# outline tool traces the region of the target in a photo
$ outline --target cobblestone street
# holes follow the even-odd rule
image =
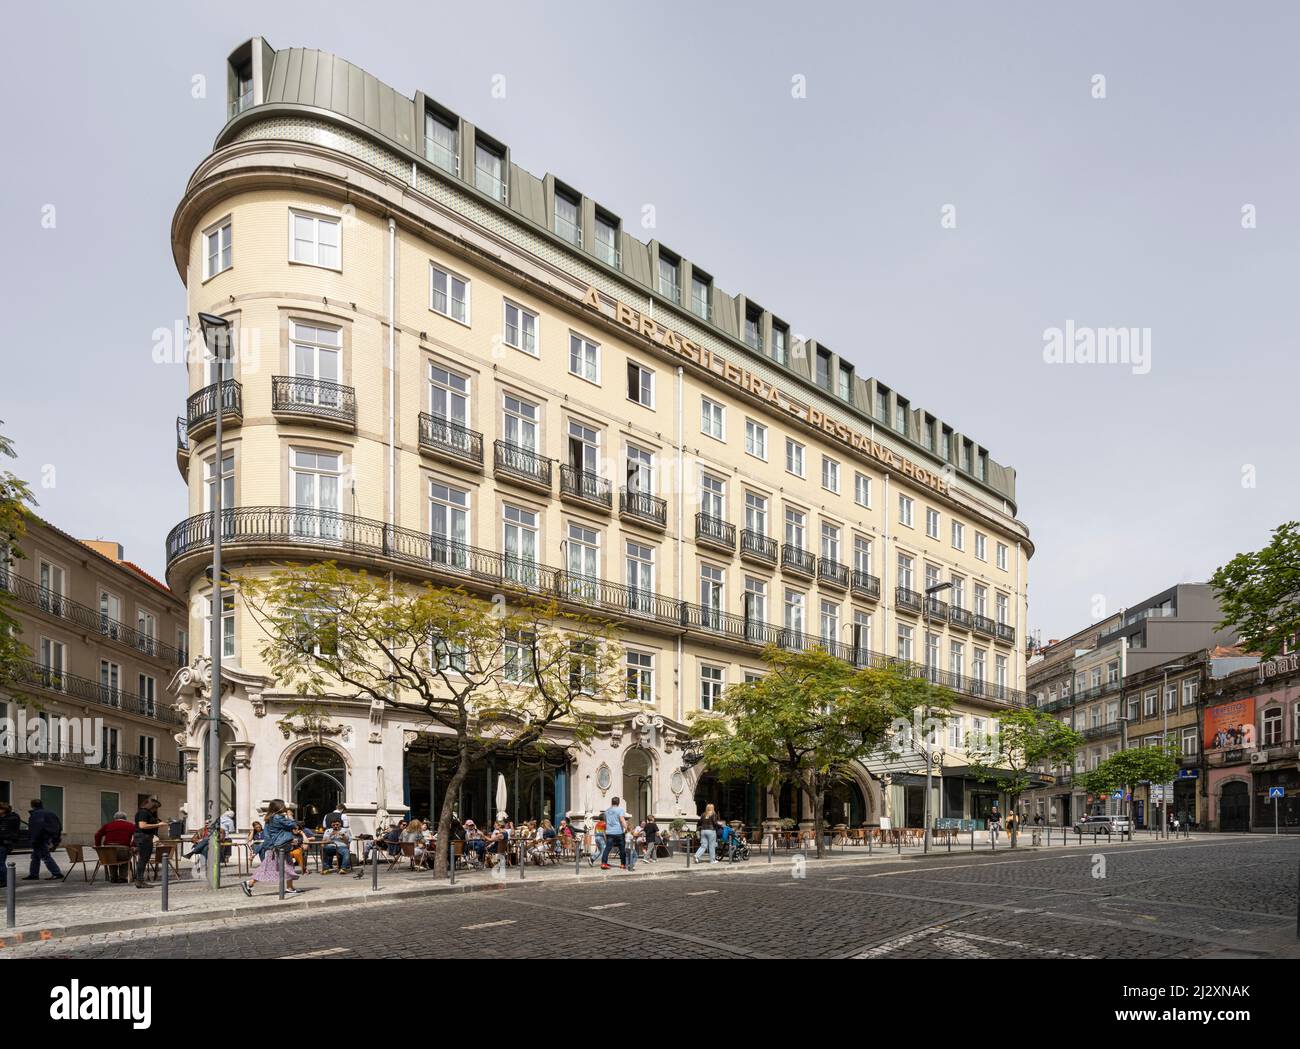
[[[344,907],[311,908],[279,909],[272,899],[244,914],[176,926],[156,925],[20,944],[0,950],[0,958],[123,958],[599,957],[1000,958],[1176,958],[1300,956],[1295,930],[1300,839],[1241,836],[1048,852],[992,853],[810,864],[801,878],[792,862],[649,877],[507,880],[490,891],[409,895],[388,903],[377,897]]]

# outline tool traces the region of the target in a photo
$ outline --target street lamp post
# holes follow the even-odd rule
[[[926,782],[924,805],[924,853],[929,854],[931,843],[931,820],[930,816],[933,775],[933,747],[932,730],[928,730],[925,736]],[[932,594],[952,587],[952,581],[946,581],[926,588],[925,593],[927,615],[929,610],[928,603]],[[929,716],[928,703],[926,709],[927,721]]]
[[[1162,687],[1160,699],[1162,710],[1162,735],[1161,744],[1162,750],[1168,747],[1168,709],[1169,705],[1167,693],[1168,675],[1170,671],[1180,671],[1186,668],[1184,664],[1163,667],[1162,675]],[[1167,801],[1167,785],[1161,784],[1161,832],[1164,837],[1168,838],[1168,829],[1166,809]]]
[[[207,815],[209,830],[207,861],[212,889],[220,889],[220,822],[221,766],[220,754],[222,649],[222,530],[221,525],[223,470],[223,426],[225,363],[229,346],[230,320],[213,314],[199,313],[199,320],[205,344],[216,361],[215,430],[215,459],[213,471],[212,512],[211,532],[213,545],[212,576],[211,676],[209,726]]]

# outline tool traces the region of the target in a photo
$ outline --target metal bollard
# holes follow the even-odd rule
[[[289,854],[287,849],[281,849],[279,852],[279,899],[284,900],[286,893],[286,868],[289,861]]]
[[[952,850],[952,846],[953,834],[950,829],[947,835],[947,852],[950,854]]]
[[[6,865],[6,927],[13,928],[16,924],[16,864],[12,861],[8,861]]]
[[[769,843],[768,854],[768,861],[770,865],[773,862],[774,852],[774,834],[769,834],[768,843]]]
[[[970,833],[970,851],[973,852],[975,848],[975,837],[974,839],[975,831],[972,825],[972,829]]]
[[[895,830],[897,849],[897,854],[901,857],[901,835]]]
[[[580,876],[581,866],[581,860],[583,857],[583,848],[581,843],[575,839],[574,852],[575,850],[575,876]]]
[[[525,876],[526,855],[524,842],[520,840],[519,849],[519,872],[520,880],[524,880]]]
[[[996,851],[996,839],[997,833],[995,828],[990,828],[990,837],[991,851]]]
[[[379,852],[377,844],[372,846],[371,855],[372,877],[372,891],[378,891],[379,887],[379,868],[378,866]]]
[[[456,858],[453,851],[449,856],[449,885],[455,885],[456,867]]]
[[[692,854],[688,841],[687,846],[684,850],[686,858],[686,869],[690,870],[689,869],[691,862]]]
[[[171,863],[169,854],[164,854],[161,875],[161,910],[166,913],[169,909],[169,886]]]

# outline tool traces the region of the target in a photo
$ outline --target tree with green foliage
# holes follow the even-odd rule
[[[1079,784],[1087,792],[1096,795],[1105,795],[1117,790],[1123,790],[1128,801],[1131,818],[1131,800],[1134,787],[1143,782],[1160,785],[1168,784],[1174,779],[1180,766],[1180,760],[1175,745],[1143,747],[1120,751],[1099,763],[1097,768],[1079,775]]]
[[[788,783],[803,794],[812,810],[819,858],[824,853],[823,812],[826,792],[835,784],[849,779],[854,764],[888,749],[898,724],[912,725],[915,715],[948,708],[948,694],[923,678],[911,676],[902,667],[856,669],[820,649],[792,653],[769,646],[763,657],[768,669],[762,678],[730,686],[712,711],[695,714],[690,732],[703,764],[720,779],[747,779],[772,790]]]
[[[1300,631],[1300,522],[1290,521],[1276,527],[1268,545],[1258,551],[1238,554],[1225,565],[1217,569],[1209,581],[1220,603],[1223,619],[1218,628],[1236,628],[1243,645],[1267,658],[1278,655],[1289,641],[1292,645]]]
[[[544,751],[558,737],[581,747],[595,733],[593,715],[600,707],[627,702],[621,650],[598,620],[562,610],[553,600],[510,606],[502,595],[489,602],[459,589],[404,585],[329,562],[280,569],[263,579],[239,578],[235,582],[265,636],[260,650],[269,672],[305,698],[304,716],[327,717],[328,697],[361,698],[428,719],[429,729],[454,744],[458,758],[439,811],[435,871],[446,874],[450,825],[460,786],[475,762]]]
[[[1018,812],[1018,799],[1034,782],[1033,770],[1044,764],[1072,764],[1075,754],[1085,741],[1080,734],[1054,717],[1032,708],[1017,708],[999,716],[997,733],[968,742],[967,755],[973,777],[982,782],[998,782],[1010,799],[1009,806],[1012,812]],[[1014,847],[1017,838],[1013,832],[1011,840]]]
[[[25,556],[18,545],[25,535],[30,514],[29,506],[34,505],[35,501],[26,483],[8,470],[0,471],[0,685],[8,686],[22,677],[22,661],[31,659],[31,652],[19,638],[20,626],[11,609],[12,596],[7,577],[12,568],[12,561]],[[10,440],[0,431],[0,456],[16,459],[16,453]]]

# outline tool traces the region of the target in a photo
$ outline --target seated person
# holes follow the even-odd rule
[[[369,861],[372,851],[377,848],[381,848],[388,856],[395,857],[401,854],[400,842],[407,825],[407,821],[403,819],[392,826],[376,841],[367,842],[365,853],[365,859]]]
[[[343,825],[341,819],[335,817],[330,827],[323,836],[322,857],[322,874],[334,873],[334,858],[339,858],[339,873],[346,873],[350,872],[350,856],[351,834]]]

